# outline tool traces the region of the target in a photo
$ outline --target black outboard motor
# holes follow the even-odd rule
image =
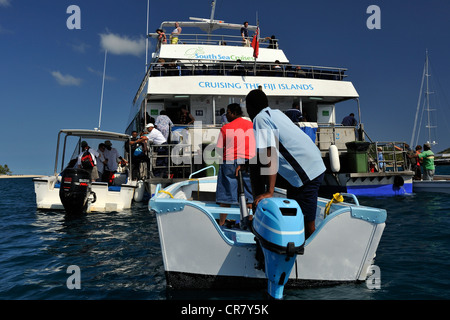
[[[59,193],[60,199],[65,209],[68,214],[76,214],[85,213],[88,205],[88,199],[91,193],[91,174],[87,170],[75,168],[68,168],[63,171],[62,176],[62,181],[60,191]]]

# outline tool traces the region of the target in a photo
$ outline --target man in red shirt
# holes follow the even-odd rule
[[[243,113],[239,103],[228,104],[226,117],[229,122],[221,128],[216,147],[218,152],[223,155],[223,162],[220,166],[217,180],[216,201],[222,207],[229,207],[233,204],[239,204],[238,199],[238,180],[236,174],[237,167],[247,162],[256,155],[256,146],[252,122],[242,117]],[[251,208],[253,200],[249,172],[242,171],[246,199],[248,208]],[[227,214],[220,214],[219,225],[224,225]]]

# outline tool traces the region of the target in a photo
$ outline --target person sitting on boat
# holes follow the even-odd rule
[[[159,49],[162,44],[166,44],[167,42],[166,36],[163,30],[158,28],[157,30],[156,28],[156,32],[158,35],[158,39],[157,48]]]
[[[155,127],[153,123],[149,123],[146,127],[148,134],[145,135],[146,138],[151,145],[159,146],[160,147],[151,147],[152,154],[155,150],[158,156],[156,159],[156,167],[153,171],[154,177],[163,177],[166,173],[166,169],[168,164],[168,160],[167,156],[163,157],[160,156],[168,155],[168,150],[167,146],[160,146],[162,145],[167,143],[167,141],[161,132],[157,129]]]
[[[248,47],[250,47],[250,42],[248,32],[248,23],[246,20],[243,24],[243,27],[241,27],[240,32],[241,32],[241,36],[243,41],[243,46]]]
[[[264,40],[268,40],[269,42],[268,48],[271,49],[278,49],[278,43],[276,39],[275,35],[270,36],[272,37],[268,37],[264,38]]]
[[[195,119],[190,113],[187,109],[186,106],[182,106],[180,110],[180,118],[179,123],[185,125],[189,125],[194,123]]]
[[[98,152],[90,147],[86,141],[82,141],[81,144],[81,151],[78,157],[77,162],[77,167],[88,171],[91,175],[91,179],[92,181],[96,181],[99,177],[97,167],[97,162],[96,158],[99,156]],[[83,165],[82,159],[86,151],[90,154],[91,165],[87,166]]]
[[[241,60],[237,58],[236,63],[233,67],[232,75],[245,75],[246,69],[245,71],[245,66],[243,65]]]
[[[157,76],[161,76],[165,75],[166,70],[165,65],[165,59],[161,58],[159,58],[156,65],[154,65],[152,73],[152,75]]]
[[[119,154],[116,148],[113,148],[110,140],[108,140],[104,142],[106,148],[104,152],[105,161],[104,172],[103,170],[102,181],[104,182],[108,182],[109,186],[113,184],[114,176],[118,168],[118,163],[122,161],[126,162]]]
[[[217,180],[216,202],[222,207],[229,207],[233,204],[239,204],[238,199],[238,179],[236,175],[238,166],[247,162],[254,157],[256,153],[255,146],[255,140],[252,122],[243,118],[243,111],[238,103],[228,104],[226,116],[229,122],[221,128],[217,142],[216,149],[218,153],[223,155],[223,161],[220,165]],[[252,207],[253,198],[249,173],[246,171],[242,171],[245,192],[248,208]],[[219,225],[221,226],[225,224],[227,214],[220,214]]]
[[[296,125],[281,111],[269,108],[268,99],[262,90],[254,89],[246,97],[247,112],[252,120],[255,133],[258,162],[257,166],[250,166],[251,170],[250,176],[252,181],[254,200],[254,207],[258,205],[259,201],[273,196],[276,184],[287,190],[287,198],[297,201],[304,215],[306,239],[315,231],[315,222],[319,188],[322,182],[326,168],[323,162],[320,151],[311,138]]]
[[[357,121],[354,117],[354,113],[350,113],[348,116],[344,117],[341,123],[344,126],[357,126]]]
[[[179,40],[178,36],[181,34],[182,28],[180,27],[178,22],[175,22],[175,28],[172,32],[170,38],[171,44],[177,44]]]
[[[433,180],[433,179],[435,172],[434,158],[434,154],[431,150],[431,146],[430,143],[425,143],[423,147],[423,152],[418,155],[418,158],[423,160],[423,180],[428,181]]]
[[[300,110],[300,106],[299,102],[295,102],[292,104],[292,108],[285,111],[286,116],[288,116],[291,120],[291,121],[295,123],[303,121],[303,118],[302,113]]]

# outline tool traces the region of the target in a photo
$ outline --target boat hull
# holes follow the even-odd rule
[[[93,182],[91,188],[92,192],[94,192],[96,196],[96,201],[89,204],[86,212],[103,212],[120,211],[131,208],[131,205],[136,187],[136,183],[124,184],[118,186],[108,187],[108,183]],[[48,210],[65,210],[59,196],[60,182],[57,176],[48,176],[48,177],[33,178],[36,197],[36,201],[37,209]]]
[[[450,177],[448,177],[448,179],[437,180],[427,181],[414,181],[413,184],[413,189],[414,193],[430,192],[435,193],[445,193],[450,194]]]
[[[333,193],[340,192],[350,193],[358,196],[393,196],[409,194],[413,193],[413,173],[409,172],[402,173],[344,173],[332,175],[327,173],[320,191],[320,195],[324,197],[332,197]]]
[[[253,233],[234,228],[228,229],[219,227],[215,220],[222,209],[213,204],[189,199],[189,193],[184,200],[157,194],[150,202],[150,207],[156,214],[165,271],[168,285],[175,288],[241,287],[243,282],[249,282],[262,287],[267,286],[267,280],[256,255],[257,248]],[[366,279],[385,226],[386,213],[384,210],[348,205],[341,205],[323,220],[323,215],[327,201],[322,199],[319,204],[316,232],[306,241],[304,255],[298,255],[286,287],[308,286],[346,282],[358,282]],[[239,218],[239,208],[232,208],[227,211],[229,219]],[[169,187],[167,193],[175,192],[179,197],[179,192]],[[197,192],[195,182],[192,186],[193,195]],[[215,184],[210,183],[209,188],[215,188]],[[202,184],[198,184],[198,189],[202,190]]]

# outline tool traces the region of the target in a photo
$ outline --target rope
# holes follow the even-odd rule
[[[324,218],[329,214],[331,207],[332,204],[335,203],[343,202],[344,198],[343,197],[340,193],[335,193],[333,196],[333,197],[327,204],[325,208]]]
[[[161,190],[157,193],[163,193],[167,194],[173,199],[174,198],[172,194],[170,192],[163,190]]]

